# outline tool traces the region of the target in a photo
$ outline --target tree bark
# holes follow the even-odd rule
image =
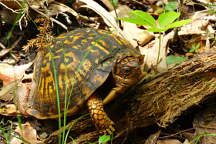
[[[127,104],[127,109],[124,109],[125,113],[118,121],[121,123],[126,121],[131,124],[134,128],[147,126],[150,124],[156,123],[163,127],[167,126],[167,124],[171,123],[186,110],[192,106],[196,105],[203,101],[216,92],[216,51],[211,51],[211,52],[203,54],[190,60],[185,62],[178,66],[169,70],[169,71],[158,76],[146,83],[145,82],[139,85],[131,94],[132,94],[129,98],[122,102],[123,105]]]

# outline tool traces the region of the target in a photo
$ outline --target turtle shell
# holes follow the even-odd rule
[[[35,70],[33,82],[33,87],[30,94],[28,111],[26,112],[40,119],[50,118],[54,118],[58,117],[58,113],[62,112],[66,109],[68,114],[74,114],[86,101],[106,80],[111,72],[114,65],[117,59],[121,58],[121,56],[126,54],[137,55],[138,53],[128,42],[107,31],[84,28],[62,34],[55,38],[51,44],[44,50],[38,53],[35,63]],[[58,107],[60,107],[60,111],[58,111]]]

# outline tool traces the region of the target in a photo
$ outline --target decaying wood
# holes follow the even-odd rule
[[[176,67],[171,69],[167,72],[155,77],[148,82],[144,82],[129,92],[126,97],[123,96],[107,106],[112,119],[116,122],[117,132],[127,131],[131,131],[136,128],[145,127],[150,125],[156,123],[163,127],[164,127],[171,123],[186,110],[191,107],[198,104],[203,101],[216,92],[216,51],[211,51],[213,52],[206,53],[187,61]],[[79,141],[79,137],[77,140]]]
[[[130,104],[127,111],[126,110],[126,115],[129,115],[130,121],[131,124],[136,127],[145,126],[145,121],[152,117],[158,124],[164,127],[168,124],[173,122],[181,113],[189,108],[194,105],[198,104],[216,92],[216,72],[215,74],[216,66],[216,52],[212,51],[195,58],[182,64],[159,76],[147,83],[143,84],[136,89],[136,94],[132,98],[128,100],[128,104]]]

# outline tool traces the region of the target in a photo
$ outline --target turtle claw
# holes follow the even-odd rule
[[[115,130],[114,126],[114,122],[107,117],[107,120],[105,121],[106,122],[101,125],[99,125],[99,129],[101,129],[101,133],[103,134],[107,134],[111,135]]]
[[[100,134],[106,134],[110,135],[113,134],[114,130],[115,132],[115,129],[112,125],[110,126],[108,127],[110,128],[104,129],[99,131]]]
[[[115,130],[115,129],[112,125],[108,128],[110,129],[106,129],[107,134],[111,135]]]

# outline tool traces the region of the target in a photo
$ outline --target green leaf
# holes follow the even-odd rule
[[[157,26],[156,21],[151,15],[147,13],[140,10],[135,10],[130,12],[131,17],[129,18],[119,18],[117,19],[122,20],[124,21],[133,23],[138,24],[144,25],[148,26],[155,27]]]
[[[161,28],[165,27],[175,21],[180,15],[181,14],[173,11],[169,11],[171,12],[166,12],[161,14],[158,19],[158,24],[159,22],[160,27],[163,27]]]
[[[103,144],[109,141],[111,137],[109,136],[111,135],[102,135],[104,136],[100,136],[99,139],[99,144]]]
[[[214,10],[208,10],[208,13],[211,14],[216,14],[216,11]]]
[[[126,18],[119,18],[117,19],[121,20],[132,23],[137,24],[149,26],[149,24],[145,21],[141,20],[138,18],[130,18],[124,17]]]
[[[160,28],[156,27],[152,27],[146,30],[149,30],[147,31],[154,32],[163,32],[169,29],[167,28]]]
[[[184,57],[177,56],[171,55],[169,56],[167,56],[166,60],[168,65],[171,64],[178,64],[184,61],[188,60],[188,58]]]
[[[191,50],[190,48],[189,52],[194,53],[198,52],[198,50],[200,47],[200,43],[196,43],[198,44],[193,44]]]
[[[185,20],[177,21],[167,26],[167,28],[170,28],[168,29],[172,28],[179,27],[184,25],[192,21],[191,19],[187,19]]]
[[[164,10],[167,11],[173,11],[177,9],[178,3],[176,2],[167,2],[169,3],[165,6]]]
[[[164,13],[161,14],[158,19],[159,27],[156,22],[156,21],[153,16],[152,16],[148,13],[144,12],[140,10],[135,10],[130,12],[131,17],[117,18],[120,20],[121,20],[132,23],[148,26],[151,27],[148,30],[148,31],[153,32],[163,32],[171,28],[178,27],[182,26],[182,25],[186,24],[191,21],[190,19],[174,22],[180,15],[181,14],[173,11],[172,11]],[[173,22],[175,23],[172,23]]]
[[[118,7],[118,0],[110,0],[112,4],[115,8]]]
[[[152,27],[156,27],[157,26],[156,21],[153,16],[146,12],[144,12],[140,10],[136,10],[132,11],[129,13],[135,17],[139,18],[141,20],[146,21],[144,22],[148,23],[148,25]]]

